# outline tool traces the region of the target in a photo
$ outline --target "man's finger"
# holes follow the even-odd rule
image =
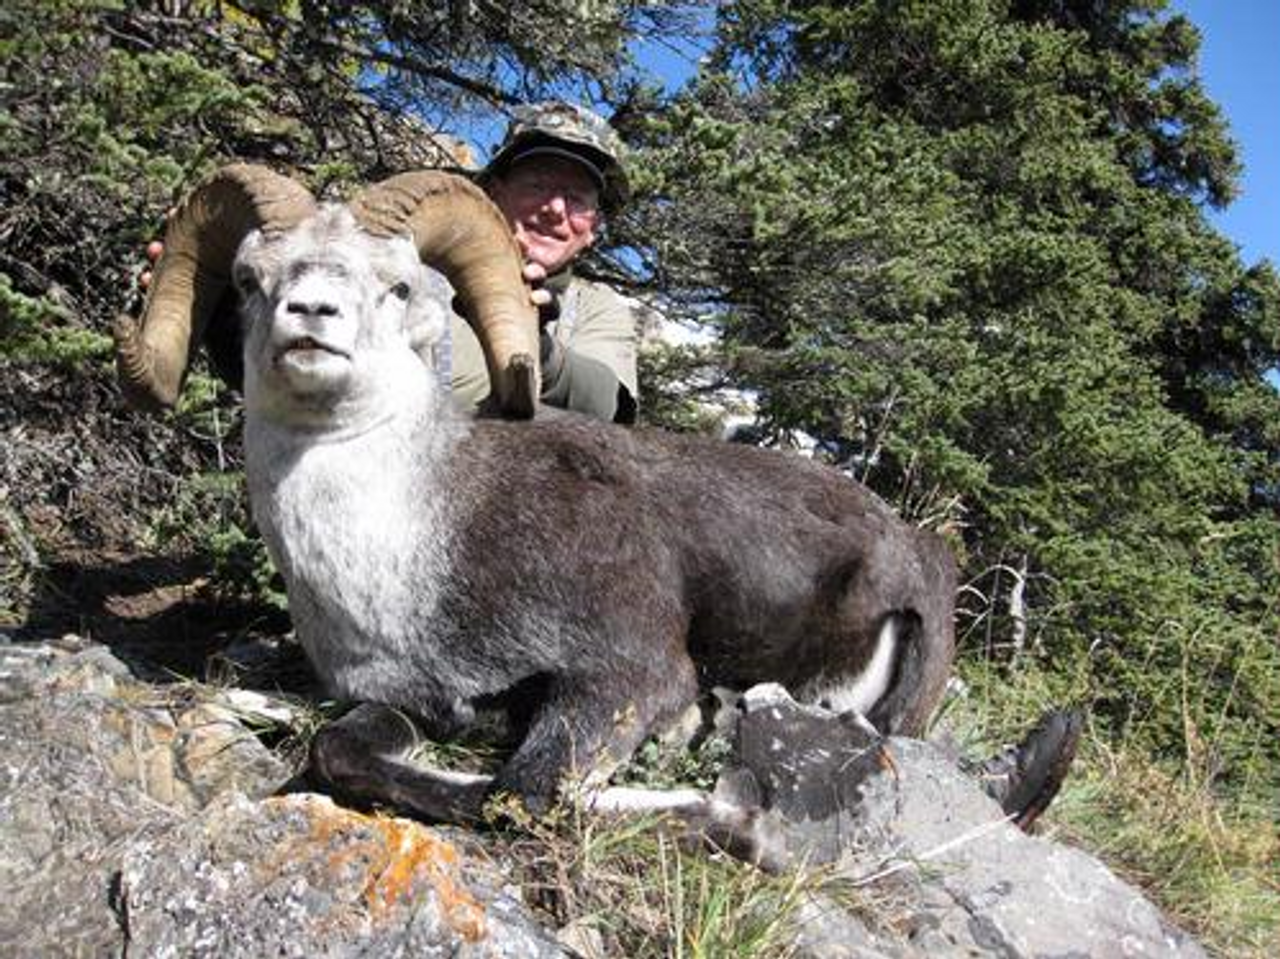
[[[540,283],[546,279],[547,273],[544,267],[539,264],[532,262],[527,262],[523,268],[523,275],[526,281],[532,284]]]
[[[159,240],[153,240],[146,246],[146,255],[149,261],[155,263],[163,254],[165,247],[163,242]]]
[[[149,270],[145,270],[139,274],[138,281],[139,287],[145,290],[149,288],[152,280],[152,272]]]

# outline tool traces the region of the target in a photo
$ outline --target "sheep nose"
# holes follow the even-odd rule
[[[286,304],[286,313],[304,317],[330,317],[337,316],[339,312],[337,305],[331,302],[323,300],[299,299],[290,299]]]

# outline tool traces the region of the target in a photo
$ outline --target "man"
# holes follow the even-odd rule
[[[527,260],[525,277],[542,289],[534,293],[542,318],[542,403],[621,423],[635,422],[637,395],[636,352],[638,308],[606,286],[574,276],[573,264],[598,239],[605,214],[617,212],[629,195],[620,142],[604,120],[583,108],[553,101],[517,110],[500,148],[481,175],[480,181],[506,218]],[[451,328],[451,383],[456,402],[472,409],[488,395],[487,373],[478,341],[466,323],[456,316]]]

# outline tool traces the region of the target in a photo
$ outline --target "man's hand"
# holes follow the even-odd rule
[[[164,243],[159,240],[154,240],[146,246],[146,256],[153,268],[164,253]],[[138,283],[143,290],[149,289],[153,275],[153,269],[145,269],[139,274]]]
[[[525,263],[523,270],[524,279],[528,282],[531,288],[531,300],[534,306],[541,307],[552,301],[554,297],[550,291],[541,287],[547,276],[545,268],[536,263],[530,261]]]
[[[531,261],[526,263],[523,269],[523,276],[531,288],[530,299],[533,305],[538,309],[540,326],[543,327],[559,318],[560,306],[556,292],[544,286],[547,276],[545,267]]]

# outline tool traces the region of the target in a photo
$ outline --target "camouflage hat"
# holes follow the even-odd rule
[[[500,175],[518,160],[528,156],[545,155],[559,156],[581,163],[596,181],[600,189],[601,207],[610,213],[628,202],[630,191],[623,165],[624,148],[618,136],[603,118],[583,108],[564,102],[553,101],[521,107],[515,110],[502,145],[486,167],[486,174]]]

